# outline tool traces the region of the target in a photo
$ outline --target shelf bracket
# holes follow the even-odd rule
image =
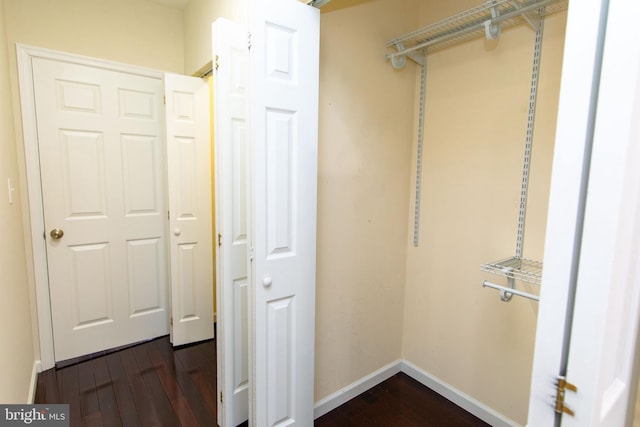
[[[415,52],[399,53],[405,50],[404,44],[401,42],[394,44],[394,46],[398,53],[392,54],[387,55],[387,59],[389,59],[394,69],[399,69],[403,68],[406,64],[406,59],[407,57],[413,61],[417,64],[423,66],[425,65],[424,56],[425,55],[421,56]]]
[[[499,38],[501,27],[499,22],[494,22],[500,15],[498,7],[495,1],[496,0],[492,0],[494,5],[490,8],[491,14],[491,19],[484,22],[485,32],[486,38],[491,40]]]
[[[402,54],[402,55],[393,54],[388,56],[394,69],[399,69],[403,68],[406,64],[406,55]],[[398,52],[404,50],[404,46],[403,43],[398,43],[394,45]]]
[[[424,54],[423,56],[421,56],[413,52],[409,53],[407,53],[406,56],[408,57],[417,64],[421,66],[425,66]]]
[[[521,16],[534,31],[538,31],[540,27],[542,21],[542,17],[540,13],[530,10],[528,11],[521,12]],[[517,10],[522,9],[525,5],[523,0],[511,0],[509,3]]]
[[[500,297],[501,301],[506,302],[510,302],[513,296],[513,292],[505,290],[500,290]],[[515,279],[508,273],[513,269],[511,268],[507,268],[505,272],[507,275],[507,287],[512,290],[515,289]]]

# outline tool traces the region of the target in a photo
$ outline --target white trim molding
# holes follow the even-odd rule
[[[35,360],[33,365],[31,374],[30,385],[27,398],[27,404],[33,404],[35,400],[35,396],[37,388],[38,375],[41,371],[41,360]]]
[[[396,360],[345,387],[337,391],[315,403],[314,412],[314,418],[318,418],[338,407],[391,377],[399,372],[402,365],[402,360]]]
[[[516,427],[520,425],[458,389],[430,374],[408,361],[402,359],[398,359],[326,397],[315,403],[315,418],[318,418],[398,373],[401,371],[458,406],[494,427]]]
[[[408,361],[402,360],[400,370],[411,377],[473,415],[479,418],[494,427],[514,427],[520,425],[472,397],[434,376],[430,374]]]

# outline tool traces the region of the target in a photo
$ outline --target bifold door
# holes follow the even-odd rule
[[[218,310],[218,387],[220,395],[218,417],[221,426],[237,426],[249,418],[249,339],[248,314],[250,290],[249,229],[248,216],[250,203],[248,142],[249,132],[248,116],[249,112],[248,65],[249,56],[248,33],[241,25],[219,18],[213,25],[213,53],[216,65],[214,72],[214,94],[216,182],[216,224],[218,236],[217,276]]]
[[[319,25],[319,10],[293,0],[252,2],[250,36],[242,27],[221,19],[214,23],[215,102],[217,209],[217,223],[221,247],[218,258],[219,308],[219,421],[221,426],[235,426],[248,418],[253,426],[287,425],[308,426],[313,424],[315,285],[315,263]]]
[[[255,1],[253,7],[251,61],[253,100],[252,107],[253,209],[255,293],[250,310],[255,337],[252,354],[255,404],[253,414],[257,426],[293,425],[313,426],[316,231],[318,112],[319,32],[320,13],[318,9],[293,0],[276,0],[267,2]]]

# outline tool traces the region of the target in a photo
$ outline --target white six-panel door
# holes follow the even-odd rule
[[[212,213],[210,114],[210,99],[208,82],[200,78],[171,74],[164,75],[166,111],[166,124],[167,172],[170,220],[169,225],[171,284],[171,311],[172,315],[171,340],[175,346],[214,338],[213,279]]]
[[[56,361],[63,360],[168,333],[166,248],[162,98],[162,80],[49,59],[33,58],[33,73],[43,201],[45,231]],[[57,228],[64,234],[55,239],[50,233]]]
[[[242,26],[224,19],[217,19],[213,25],[213,55],[216,66],[214,72],[214,94],[216,181],[216,226],[220,241],[217,255],[218,333],[218,389],[223,399],[219,399],[218,423],[222,426],[236,426],[247,420],[249,415],[248,304],[250,289],[248,210],[250,202],[249,198],[248,111],[248,33]]]
[[[253,387],[252,419],[257,426],[293,425],[308,426],[313,425],[315,288],[318,110],[319,36],[320,10],[293,0],[252,1],[251,10],[251,52],[252,126],[253,202],[254,292],[250,310],[252,333],[251,359]]]

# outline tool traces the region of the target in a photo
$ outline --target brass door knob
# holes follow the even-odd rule
[[[64,233],[64,232],[62,229],[56,228],[52,230],[51,229],[50,236],[54,239],[59,239],[63,237]]]

